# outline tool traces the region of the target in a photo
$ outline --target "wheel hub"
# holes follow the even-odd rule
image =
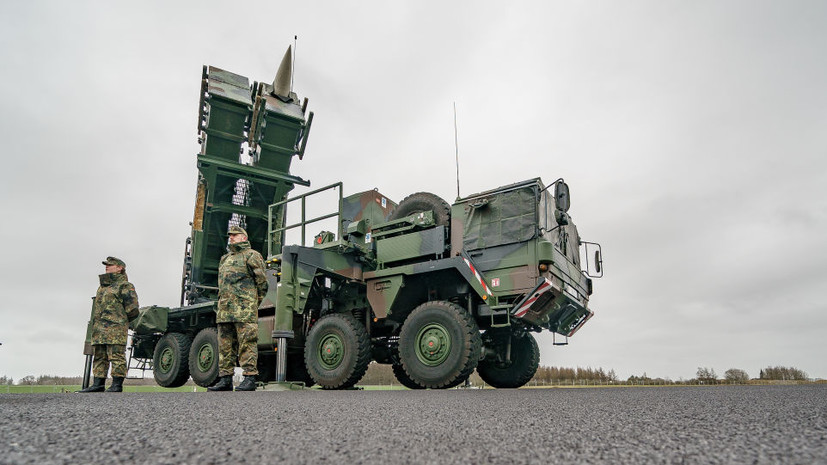
[[[212,345],[208,343],[205,343],[199,348],[198,353],[198,369],[202,372],[207,372],[211,367],[213,363],[214,359],[214,353]]]
[[[326,369],[333,369],[340,365],[344,356],[344,344],[342,340],[338,335],[332,334],[328,334],[321,339],[319,346],[319,359],[322,366]]]
[[[415,341],[416,355],[419,361],[427,366],[437,366],[444,362],[450,353],[451,347],[451,339],[446,327],[436,323],[431,323],[422,328],[418,333]]]
[[[166,347],[168,348],[164,348],[161,354],[159,362],[159,368],[162,373],[168,373],[171,369],[173,364],[174,354],[172,348]]]

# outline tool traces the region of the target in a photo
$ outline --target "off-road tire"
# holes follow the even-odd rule
[[[307,370],[311,378],[323,389],[346,389],[355,385],[364,375],[371,359],[370,346],[370,341],[365,328],[352,315],[344,313],[336,313],[326,315],[319,319],[309,331],[305,344],[305,354],[304,359]]]
[[[193,339],[190,347],[189,354],[188,363],[190,375],[195,383],[200,386],[205,387],[211,386],[218,377],[218,342],[217,329],[211,327],[202,329]]]
[[[418,384],[411,379],[407,374],[401,364],[393,364],[392,369],[395,376],[399,383],[409,389],[417,390],[425,388]]]
[[[477,372],[484,382],[495,388],[518,388],[524,385],[532,379],[538,369],[540,356],[538,344],[531,334],[526,333],[520,337],[511,336],[511,359],[509,363],[501,362],[495,359],[486,359],[481,361],[477,367]],[[489,330],[485,336],[487,340],[492,340],[498,351],[504,350],[504,346],[507,342],[508,330]]]
[[[179,387],[186,383],[189,378],[189,351],[191,343],[190,337],[181,333],[172,332],[162,336],[156,345],[153,355],[153,375],[158,385],[170,388]]]
[[[414,309],[404,322],[400,333],[399,346],[399,355],[404,370],[412,382],[425,388],[449,388],[457,385],[467,379],[476,367],[480,357],[482,343],[478,327],[473,318],[462,308],[452,303],[443,301],[433,301],[421,305]]]
[[[450,205],[440,197],[434,194],[425,192],[418,192],[405,197],[389,215],[389,221],[399,219],[417,213],[433,211],[436,225],[441,225],[450,228]]]

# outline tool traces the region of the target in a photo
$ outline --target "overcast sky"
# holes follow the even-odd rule
[[[196,117],[202,65],[213,65],[261,81],[271,81],[287,46],[298,36],[294,91],[308,99],[315,116],[305,159],[293,163],[293,172],[319,187],[342,180],[347,194],[375,188],[396,201],[415,191],[431,191],[452,202],[456,196],[453,103],[457,110],[462,195],[539,176],[548,182],[563,176],[572,190],[571,214],[583,239],[603,244],[606,277],[595,281],[591,306],[596,315],[563,347],[553,347],[550,333],[539,335],[542,365],[614,369],[620,378],[646,373],[649,377],[693,378],[699,366],[713,368],[721,377],[728,368],[744,369],[754,378],[764,366],[796,366],[814,377],[827,377],[827,4],[822,1],[656,1],[590,2],[246,2],[231,6],[225,2],[4,2],[0,8],[0,201],[4,250],[0,258],[0,376],[81,375],[85,329],[103,258],[111,254],[124,259],[142,305],[174,305],[178,302],[184,240],[189,234],[197,174]]]

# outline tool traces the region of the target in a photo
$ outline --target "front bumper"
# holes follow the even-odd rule
[[[545,328],[566,336],[572,336],[593,316],[593,312],[572,296],[556,285],[551,280],[544,278],[535,289],[525,295],[511,310],[512,317],[523,320],[533,325]]]

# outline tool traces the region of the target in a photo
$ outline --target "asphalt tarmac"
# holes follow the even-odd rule
[[[595,463],[802,464],[827,463],[827,384],[795,386],[743,386],[414,391],[323,391],[184,393],[0,394],[0,464],[242,464],[502,464]]]

